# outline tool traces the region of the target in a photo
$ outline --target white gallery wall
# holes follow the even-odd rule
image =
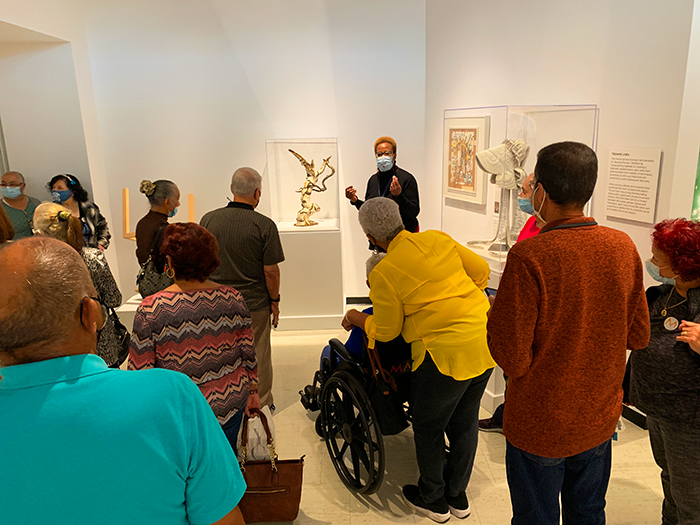
[[[91,181],[71,47],[69,43],[28,43],[0,43],[0,78],[12,80],[0,82],[0,113],[10,168],[22,172],[27,182],[26,193],[42,200],[51,200],[46,185],[54,174],[70,173],[78,177],[85,188],[92,195]]]
[[[384,134],[394,135],[401,145],[400,162],[421,177],[424,141],[425,2],[394,0],[383,5],[393,17],[375,16],[374,4],[364,0],[350,4],[322,1],[291,3],[280,0],[258,4],[246,2],[114,2],[100,1],[54,3],[30,0],[20,5],[4,0],[0,2],[1,20],[71,41],[95,200],[108,217],[115,241],[107,254],[126,297],[131,293],[137,268],[133,242],[121,239],[121,187],[131,188],[131,230],[146,208],[145,198],[136,192],[141,179],[170,178],[179,184],[183,193],[196,195],[196,221],[209,209],[225,205],[231,172],[244,164],[264,171],[266,139],[338,137],[340,185],[362,188],[375,169],[372,147],[375,138]],[[348,204],[342,208],[345,295],[367,295],[363,270],[368,248],[357,222],[355,209]],[[178,219],[187,220],[185,202]],[[260,211],[269,212],[269,205],[263,201]]]
[[[340,188],[352,184],[363,193],[366,180],[373,172],[372,140],[385,133],[399,141],[398,163],[416,175],[421,190],[421,229],[440,227],[443,110],[447,109],[502,104],[596,104],[601,108],[599,133],[600,179],[592,210],[600,222],[630,232],[645,258],[648,251],[649,226],[605,219],[607,157],[612,147],[660,147],[664,152],[657,219],[688,214],[697,152],[697,118],[691,118],[700,106],[697,83],[700,37],[691,38],[694,1],[616,0],[585,2],[482,2],[406,0],[339,2],[323,0],[249,2],[214,0],[145,1],[65,0],[59,3],[43,0],[0,0],[0,20],[68,41],[70,45],[57,46],[55,54],[72,55],[78,101],[68,96],[53,109],[79,111],[94,199],[108,218],[115,240],[107,255],[126,296],[130,295],[136,271],[133,242],[121,239],[121,187],[131,188],[131,229],[146,210],[146,200],[136,190],[141,179],[169,178],[196,197],[196,219],[210,209],[225,205],[231,171],[244,164],[265,170],[265,139],[338,137]],[[343,200],[341,216],[345,295],[366,295],[363,264],[368,252],[353,208]],[[34,147],[29,139],[7,144],[13,168],[20,169]],[[86,169],[76,155],[75,167],[60,168],[80,175]],[[185,200],[179,220],[187,220]],[[683,174],[673,174],[683,160]],[[269,213],[269,203],[263,202],[261,211]],[[675,151],[681,139],[684,151]]]
[[[598,142],[599,180],[593,200],[593,214],[599,223],[626,231],[635,241],[643,258],[650,258],[649,225],[608,219],[605,214],[608,162],[611,147],[657,147],[663,150],[657,219],[689,214],[690,196],[685,210],[671,204],[671,193],[685,81],[693,7],[693,0],[662,2],[651,0],[597,0],[578,2],[500,0],[496,2],[426,2],[426,174],[437,181],[442,168],[443,109],[504,105],[547,105],[596,104],[600,109]],[[440,225],[441,188],[437,183],[423,190],[424,220],[432,225]],[[683,193],[692,195],[692,186],[685,178]],[[693,155],[697,159],[697,145]]]
[[[240,166],[251,166],[264,173],[266,139],[338,137],[339,150],[338,169],[341,188],[351,184],[362,188],[375,169],[372,147],[375,138],[383,134],[395,135],[403,149],[401,160],[421,175],[424,138],[424,2],[393,0],[382,7],[397,14],[389,24],[373,15],[372,3],[365,1],[348,3],[321,1],[291,2],[280,0],[267,2],[129,1],[117,3],[97,0],[86,4],[86,32],[112,210],[120,209],[122,186],[131,188],[131,229],[147,209],[146,199],[136,192],[141,179],[169,178],[178,184],[183,195],[195,194],[196,221],[208,210],[226,205],[231,173]],[[357,222],[356,212],[343,197],[342,222],[346,295],[367,295],[363,268],[368,248]],[[133,241],[117,240],[122,286],[130,286],[137,269]],[[285,264],[313,265],[313,260],[282,263],[282,280]],[[269,203],[264,194],[260,210],[269,215]],[[187,218],[184,200],[178,220]],[[299,186],[305,174],[300,166]]]

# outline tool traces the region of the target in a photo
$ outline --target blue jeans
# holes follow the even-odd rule
[[[506,459],[506,470],[513,511],[512,525],[558,525],[560,513],[559,498],[561,494],[563,525],[605,525],[605,499],[611,471],[611,439],[598,446],[568,458],[547,458],[528,453],[507,442]]]

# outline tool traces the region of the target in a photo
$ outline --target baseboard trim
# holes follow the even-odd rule
[[[299,316],[281,316],[277,331],[310,330],[321,330],[340,329],[343,315],[337,314],[329,315]]]
[[[623,405],[622,417],[626,419],[644,430],[648,430],[648,426],[645,414],[632,407],[625,406]]]
[[[492,414],[499,405],[504,402],[504,394],[495,394],[487,389],[484,393],[481,399],[480,406]]]
[[[346,305],[370,305],[371,303],[369,297],[346,297]]]

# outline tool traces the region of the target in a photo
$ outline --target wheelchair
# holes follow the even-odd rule
[[[320,411],[316,421],[316,433],[325,440],[329,455],[336,471],[344,485],[353,492],[360,494],[373,494],[380,488],[384,477],[385,459],[383,435],[395,435],[407,427],[410,420],[410,409],[405,402],[408,398],[407,385],[410,381],[410,374],[406,373],[398,389],[388,393],[385,381],[377,381],[377,374],[386,374],[376,352],[363,349],[361,358],[351,354],[338,339],[330,339],[330,358],[324,357],[319,370],[315,373],[313,383],[300,392],[302,405],[309,411]],[[405,368],[400,372],[410,372],[410,346],[401,339],[404,349],[399,351],[408,353],[408,361],[401,364]]]

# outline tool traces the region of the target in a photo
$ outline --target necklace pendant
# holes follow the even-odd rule
[[[665,307],[661,312],[661,316],[664,317],[666,317],[667,313],[667,311]]]
[[[664,326],[667,331],[675,331],[678,327],[680,323],[679,322],[675,317],[669,317],[664,320]]]

